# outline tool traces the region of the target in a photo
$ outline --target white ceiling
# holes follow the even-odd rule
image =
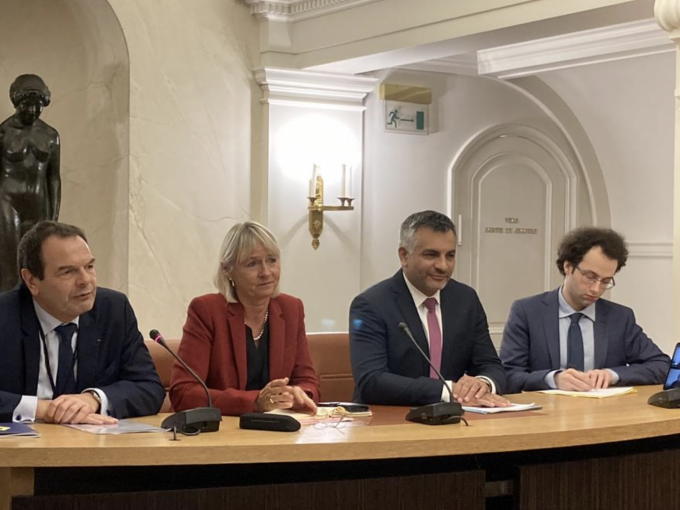
[[[358,74],[390,68],[404,68],[447,73],[488,75],[503,78],[517,77],[544,71],[636,56],[674,51],[674,47],[663,30],[653,21],[653,2],[634,2],[585,12],[463,37],[325,64],[308,68],[312,70],[353,74]]]

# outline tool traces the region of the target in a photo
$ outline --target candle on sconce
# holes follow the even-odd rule
[[[344,198],[352,198],[352,177],[353,167],[350,165],[343,164],[342,167],[341,193],[340,196]]]
[[[313,170],[312,177],[310,181],[309,190],[309,197],[315,197],[316,195],[316,187],[318,172],[318,166],[315,164],[313,164]]]
[[[347,166],[346,164],[342,164],[341,190],[340,195],[343,198],[348,196],[347,183]]]
[[[353,175],[353,166],[349,165],[349,168],[347,174],[346,194],[344,195],[348,198],[352,198],[353,197],[352,193]]]

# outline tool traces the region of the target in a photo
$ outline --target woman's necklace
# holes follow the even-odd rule
[[[265,329],[265,328],[268,318],[268,310],[267,308],[264,319],[260,333],[256,336],[253,337],[253,340],[257,342],[257,340],[258,342],[264,333]]]

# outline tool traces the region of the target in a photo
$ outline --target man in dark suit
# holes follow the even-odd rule
[[[138,330],[135,315],[124,294],[96,286],[95,262],[84,234],[78,227],[45,221],[37,224],[22,238],[18,251],[18,266],[22,282],[15,289],[0,294],[0,422],[42,420],[47,422],[100,424],[115,423],[117,418],[156,414],[161,407],[165,393],[141,334]]]
[[[615,384],[624,385],[657,384],[663,382],[670,363],[669,359],[645,334],[637,324],[632,309],[601,298],[604,292],[615,285],[614,276],[626,263],[628,252],[623,238],[613,230],[591,227],[575,229],[566,235],[559,246],[557,265],[564,278],[563,285],[559,289],[516,301],[512,306],[504,332],[500,352],[508,377],[508,393],[553,388],[574,391],[586,391],[605,388]]]
[[[485,313],[475,291],[471,288],[451,279],[456,255],[456,234],[454,224],[444,215],[430,210],[410,215],[401,226],[399,253],[402,269],[392,277],[368,289],[353,300],[350,310],[350,344],[351,360],[356,386],[355,400],[362,403],[394,405],[422,405],[451,400],[448,391],[399,325],[402,321],[410,328],[416,341],[449,383],[457,402],[471,405],[506,406],[509,402],[498,395],[504,389],[505,375],[490,338]]]

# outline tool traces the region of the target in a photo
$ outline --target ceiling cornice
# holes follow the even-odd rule
[[[478,66],[476,53],[466,53],[449,57],[405,65],[398,68],[401,69],[439,73],[478,76]]]
[[[375,78],[354,76],[341,74],[268,67],[255,70],[255,79],[264,92],[263,103],[274,104],[295,104],[299,106],[311,106],[335,109],[364,110],[364,98],[377,87],[379,80]]]
[[[654,19],[649,19],[536,40],[477,51],[479,74],[506,79],[538,74],[542,72],[648,55],[675,51],[675,46],[669,39],[668,35],[657,23]]]
[[[362,5],[385,0],[240,0],[240,2],[250,6],[251,13],[258,18],[273,21],[293,22],[321,16],[330,13],[353,8]]]

